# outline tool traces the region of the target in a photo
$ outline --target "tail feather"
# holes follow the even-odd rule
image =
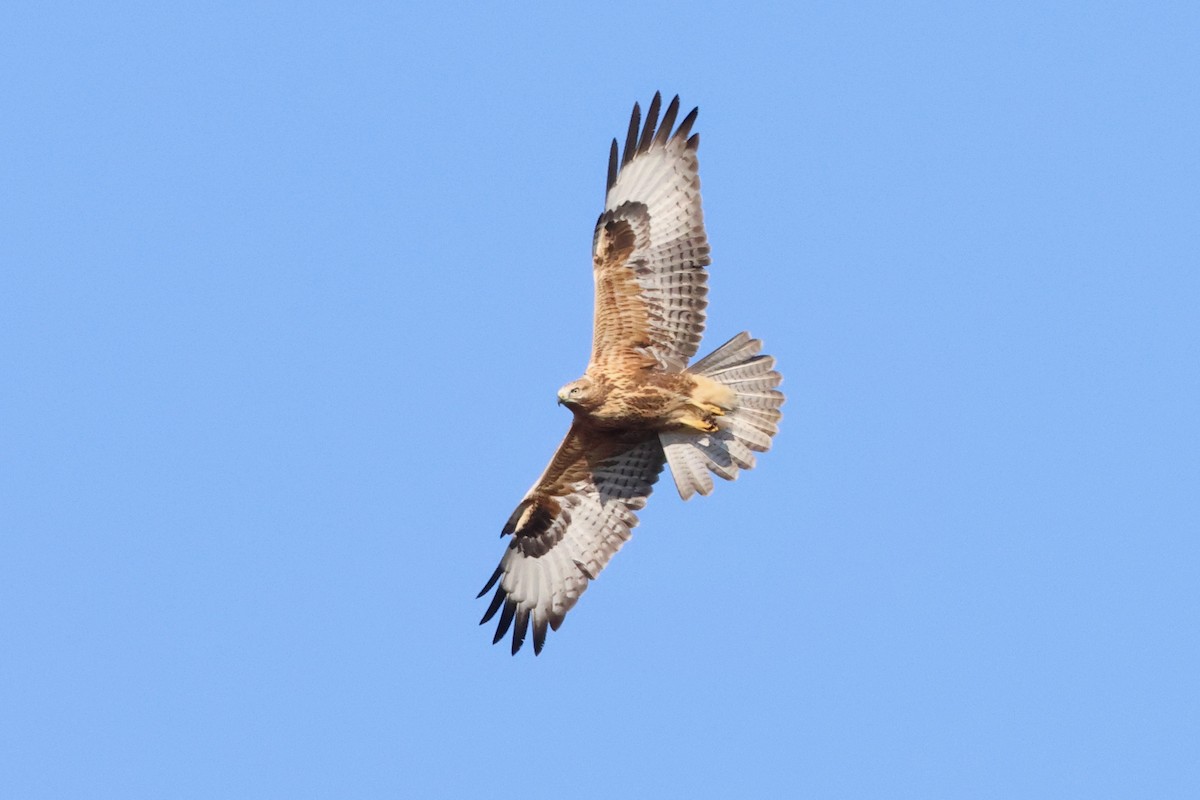
[[[701,375],[734,389],[737,405],[717,420],[719,430],[709,434],[685,430],[659,433],[679,494],[685,500],[696,493],[707,495],[714,489],[711,473],[727,480],[734,480],[741,469],[751,469],[755,464],[754,451],[767,451],[778,428],[784,396],[776,387],[781,382],[781,375],[774,370],[774,358],[759,354],[761,343],[744,331],[687,369],[688,373]]]
[[[728,430],[733,434],[734,440],[754,451],[763,452],[767,451],[771,444],[771,439],[777,427],[772,423],[742,421],[738,420],[729,424]]]
[[[756,356],[754,362],[727,368],[718,371],[701,373],[722,383],[737,383],[740,391],[751,391],[772,389],[777,382],[769,375],[761,375],[763,361],[772,361],[771,357]]]
[[[759,415],[770,419],[778,420],[779,416],[771,413],[777,411],[780,403],[780,393],[774,390],[762,391],[742,391],[740,384],[737,388],[740,406],[743,410],[760,412]],[[775,382],[779,382],[776,377]]]
[[[751,338],[748,332],[742,332],[688,368],[688,372],[708,375],[710,371],[717,371],[726,367],[739,365],[742,361],[748,361],[757,354],[761,348],[761,342]]]
[[[710,494],[714,486],[709,470],[709,462],[697,448],[692,447],[687,434],[671,432],[659,434],[667,456],[671,471],[681,496],[686,499],[696,492],[705,495]]]

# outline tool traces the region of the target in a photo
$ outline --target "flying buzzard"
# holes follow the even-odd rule
[[[641,127],[639,105],[634,105],[622,157],[614,138],[609,155],[606,201],[593,235],[595,307],[592,355],[583,377],[559,389],[558,400],[573,412],[573,423],[550,463],[504,525],[501,536],[512,536],[499,565],[479,596],[497,587],[481,625],[501,612],[493,644],[512,628],[512,654],[520,650],[532,621],[534,653],[540,653],[549,627],[557,630],[569,610],[627,539],[665,462],[669,465],[682,499],[712,491],[711,472],[728,481],[755,464],[753,452],[769,449],[784,403],[773,358],[759,354],[761,343],[743,332],[688,368],[687,361],[696,354],[705,322],[706,268],[711,262],[702,216],[697,161],[698,134],[690,134],[699,109],[693,109],[675,128],[680,99],[676,95],[658,124],[662,96],[656,93]]]

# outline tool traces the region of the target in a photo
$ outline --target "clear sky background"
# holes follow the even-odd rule
[[[7,798],[268,798],[446,797],[1194,798],[1200,795],[1200,13],[1197,3],[646,4],[616,1],[551,9],[390,4],[7,4],[0,18],[0,796]],[[569,423],[553,392],[583,370],[591,336],[591,229],[602,202],[608,142],[658,89],[698,106],[704,205],[714,258],[707,350],[744,328],[763,338],[786,377],[783,429],[757,469],[684,505],[664,477],[633,538],[536,657],[492,646],[477,593],[501,556],[500,526],[548,460]]]

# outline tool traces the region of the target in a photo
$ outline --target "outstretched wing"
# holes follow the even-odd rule
[[[512,654],[520,649],[532,620],[535,655],[542,650],[548,627],[557,630],[573,605],[629,537],[638,520],[635,511],[643,507],[665,462],[664,452],[656,435],[628,440],[588,431],[574,423],[543,475],[524,498],[503,528],[502,535],[513,536],[501,562],[479,596],[496,587],[495,594],[480,624],[486,623],[503,608],[493,642],[498,642],[512,626]]]
[[[681,371],[697,350],[704,327],[707,288],[705,267],[711,263],[702,217],[697,154],[699,135],[689,135],[699,110],[694,108],[673,132],[679,105],[678,95],[670,103],[660,125],[657,121],[662,97],[656,93],[639,134],[640,108],[634,104],[623,155],[618,163],[618,147],[614,138],[610,152],[605,209],[596,223],[593,246],[595,309],[593,344],[590,367],[612,375],[646,369]]]

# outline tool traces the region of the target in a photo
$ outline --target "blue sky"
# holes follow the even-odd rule
[[[391,4],[15,4],[0,18],[0,407],[0,751],[0,795],[16,798],[510,797],[1185,798],[1200,796],[1200,499],[1200,50],[1196,4],[695,4],[610,3],[570,11]],[[537,657],[492,646],[475,596],[503,551],[498,529],[551,455],[569,422],[553,393],[584,368],[591,334],[591,228],[602,202],[608,142],[657,89],[697,106],[704,202],[713,255],[707,349],[748,328],[777,356],[789,399],[775,448],[738,481],[684,504],[661,482],[634,536]]]

